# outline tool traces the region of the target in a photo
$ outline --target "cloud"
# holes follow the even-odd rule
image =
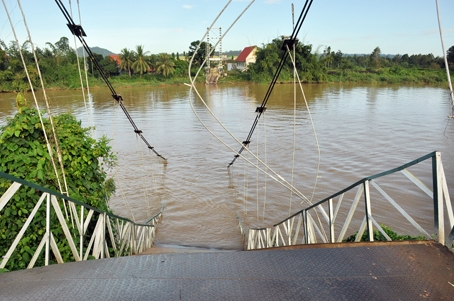
[[[266,0],[265,3],[268,4],[274,4],[279,3],[282,1],[280,0]]]
[[[192,9],[194,6],[193,5],[185,4],[184,3],[183,8],[188,9]]]

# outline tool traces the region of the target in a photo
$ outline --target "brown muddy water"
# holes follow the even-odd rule
[[[95,125],[95,137],[105,135],[112,139],[111,143],[119,159],[118,166],[110,172],[117,184],[117,191],[110,204],[116,214],[142,222],[164,207],[163,219],[158,228],[157,243],[174,245],[226,249],[241,249],[242,243],[238,223],[239,218],[246,227],[269,227],[308,205],[241,158],[229,169],[228,164],[235,154],[211,134],[200,122],[191,108],[190,102],[208,129],[237,151],[241,146],[222,129],[201,102],[186,86],[157,87],[118,89],[131,116],[145,137],[168,162],[158,159],[135,134],[129,122],[110,95],[108,90],[102,89],[91,90],[89,99],[85,105],[80,91],[48,91],[53,114],[71,111],[87,126]],[[441,152],[449,189],[453,200],[454,182],[454,122],[446,117],[452,113],[448,90],[442,88],[418,86],[328,85],[304,85],[304,90],[315,127],[320,148],[320,164],[317,178],[318,152],[308,111],[300,92],[294,103],[293,85],[277,85],[252,138],[250,149],[257,154],[274,170],[314,202],[330,195],[362,178],[396,167],[436,150]],[[266,85],[199,86],[201,93],[211,110],[239,141],[245,140],[254,120],[256,107],[260,106],[267,89]],[[396,195],[403,197],[403,205],[409,214],[417,217],[422,224],[433,225],[430,201],[417,201],[406,185],[397,179],[384,186],[393,186]],[[15,113],[15,94],[0,94],[0,124]],[[393,227],[403,232],[412,232],[398,223],[399,217],[389,213],[389,206],[383,205],[383,209],[374,211],[384,220],[393,220]],[[430,187],[430,164],[418,168],[424,171],[421,179]],[[316,177],[317,185],[313,194]]]

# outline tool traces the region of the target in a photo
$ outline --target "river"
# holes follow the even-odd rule
[[[190,103],[210,131],[236,150],[241,148],[209,113],[201,101],[185,85],[118,89],[131,116],[147,140],[167,161],[157,158],[136,136],[129,122],[106,89],[90,90],[90,100],[85,104],[79,91],[48,91],[53,114],[70,111],[87,126],[95,125],[94,136],[105,135],[112,139],[111,143],[119,158],[118,167],[108,172],[116,179],[117,191],[110,204],[116,214],[142,222],[164,207],[163,219],[158,228],[157,243],[225,249],[240,249],[242,244],[237,219],[241,219],[246,227],[268,227],[305,206],[300,199],[240,158],[228,169],[234,153],[211,134],[201,123],[192,109]],[[320,200],[362,178],[400,165],[436,150],[441,152],[452,200],[454,188],[454,121],[446,117],[452,112],[448,90],[436,87],[412,86],[327,84],[303,85],[310,112],[310,116],[300,92],[294,101],[292,84],[284,84],[276,86],[251,140],[251,150],[256,153],[275,171],[290,182],[309,199]],[[199,86],[200,91],[210,109],[239,141],[245,140],[267,89],[265,85],[240,85]],[[15,94],[0,94],[0,124],[15,113]],[[417,206],[410,205],[407,210],[430,223],[433,219]],[[320,165],[318,159],[317,140],[320,148]],[[311,123],[311,117],[317,134],[315,138]]]

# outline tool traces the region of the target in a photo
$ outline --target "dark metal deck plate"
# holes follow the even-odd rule
[[[337,248],[308,248],[284,250],[268,250],[256,251],[147,255],[71,263],[0,274],[0,300],[7,300],[454,300],[454,255],[446,248],[433,243],[417,244],[392,244],[385,245],[364,244],[354,247],[348,246]]]

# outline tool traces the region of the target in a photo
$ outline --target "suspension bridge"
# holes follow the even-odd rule
[[[245,237],[245,251],[231,251],[217,252],[206,250],[183,249],[175,253],[149,254],[148,250],[153,246],[156,228],[162,216],[162,211],[144,224],[138,224],[110,213],[104,212],[61,194],[3,173],[0,177],[12,184],[0,199],[0,211],[9,203],[18,201],[13,196],[21,189],[33,189],[40,192],[41,196],[6,254],[2,256],[0,268],[4,268],[40,207],[46,211],[46,229],[38,246],[26,245],[33,253],[26,270],[0,274],[0,298],[6,300],[51,300],[63,298],[70,300],[78,299],[147,300],[151,299],[192,300],[216,300],[221,299],[244,300],[290,300],[297,299],[350,300],[354,299],[383,300],[395,299],[404,300],[450,300],[454,291],[454,255],[452,251],[454,236],[454,218],[440,154],[434,152],[391,170],[362,179],[326,199],[293,215],[271,228],[247,230]],[[433,203],[433,229],[424,228],[399,205],[399,201],[392,198],[377,184],[378,179],[400,172]],[[423,235],[423,240],[395,241],[385,232],[373,213],[375,206],[385,201],[390,202],[398,213]],[[409,171],[410,167],[430,159],[433,184],[432,191]],[[351,226],[353,217],[362,220],[355,236],[356,243],[343,242],[344,235]],[[73,232],[64,215],[56,198],[66,201],[74,214]],[[64,233],[66,241],[56,243],[53,232],[57,231],[51,224],[51,215],[58,216],[58,226]],[[64,263],[61,254],[69,245],[74,262]],[[383,235],[387,241],[374,242],[374,231]],[[32,268],[44,252],[44,266]],[[371,185],[377,190],[382,198],[372,198]],[[314,221],[319,213],[327,223],[319,224]],[[365,230],[368,234],[368,242],[359,242]],[[363,210],[358,208],[359,199],[364,199]],[[48,265],[50,258],[60,264]],[[350,197],[347,192],[357,189]],[[323,234],[329,232],[328,239]]]
[[[5,216],[22,201],[19,196],[31,191],[34,197],[27,200],[35,203],[32,212],[24,212],[25,221],[2,256],[0,269],[4,269],[21,254],[20,260],[28,269],[0,274],[0,299],[9,300],[104,299],[121,300],[294,300],[298,299],[333,300],[363,299],[368,300],[450,300],[454,292],[454,216],[440,152],[433,152],[395,168],[362,179],[318,202],[304,195],[252,153],[258,164],[249,162],[307,203],[307,207],[274,224],[264,228],[245,227],[239,218],[239,231],[244,243],[244,250],[216,252],[212,250],[182,249],[174,253],[151,254],[160,220],[165,216],[162,208],[145,222],[140,223],[88,205],[84,200],[77,200],[69,196],[63,177],[58,192],[0,171],[0,178],[7,188],[0,198],[0,215]],[[266,108],[266,104],[285,60],[290,57],[295,66],[292,49],[297,42],[297,35],[313,1],[306,1],[292,36],[283,40],[284,55],[269,90],[257,111],[257,115],[246,141],[237,141],[241,148],[238,152],[228,145],[235,155],[229,166],[238,158],[248,159],[241,154],[248,151],[253,132]],[[162,160],[167,160],[150,145],[123,104],[123,100],[103,74],[101,66],[97,66],[112,95],[132,125],[134,133],[139,136],[148,148]],[[402,241],[388,233],[383,225],[394,226],[388,216],[395,216],[412,227],[417,239]],[[410,216],[402,202],[409,196],[422,199],[431,208],[428,216]],[[71,16],[60,1],[56,1],[68,22],[68,26],[90,55],[90,49],[84,40],[85,31],[72,20]],[[415,187],[403,194],[403,199],[393,197],[386,189],[400,176]],[[24,241],[33,224],[41,224],[42,230],[33,241]],[[190,88],[204,102],[195,85],[195,78],[190,78]],[[57,170],[58,163],[53,163],[57,178],[65,173]],[[386,213],[380,212],[383,203],[387,204]],[[37,220],[38,214],[45,218]]]

